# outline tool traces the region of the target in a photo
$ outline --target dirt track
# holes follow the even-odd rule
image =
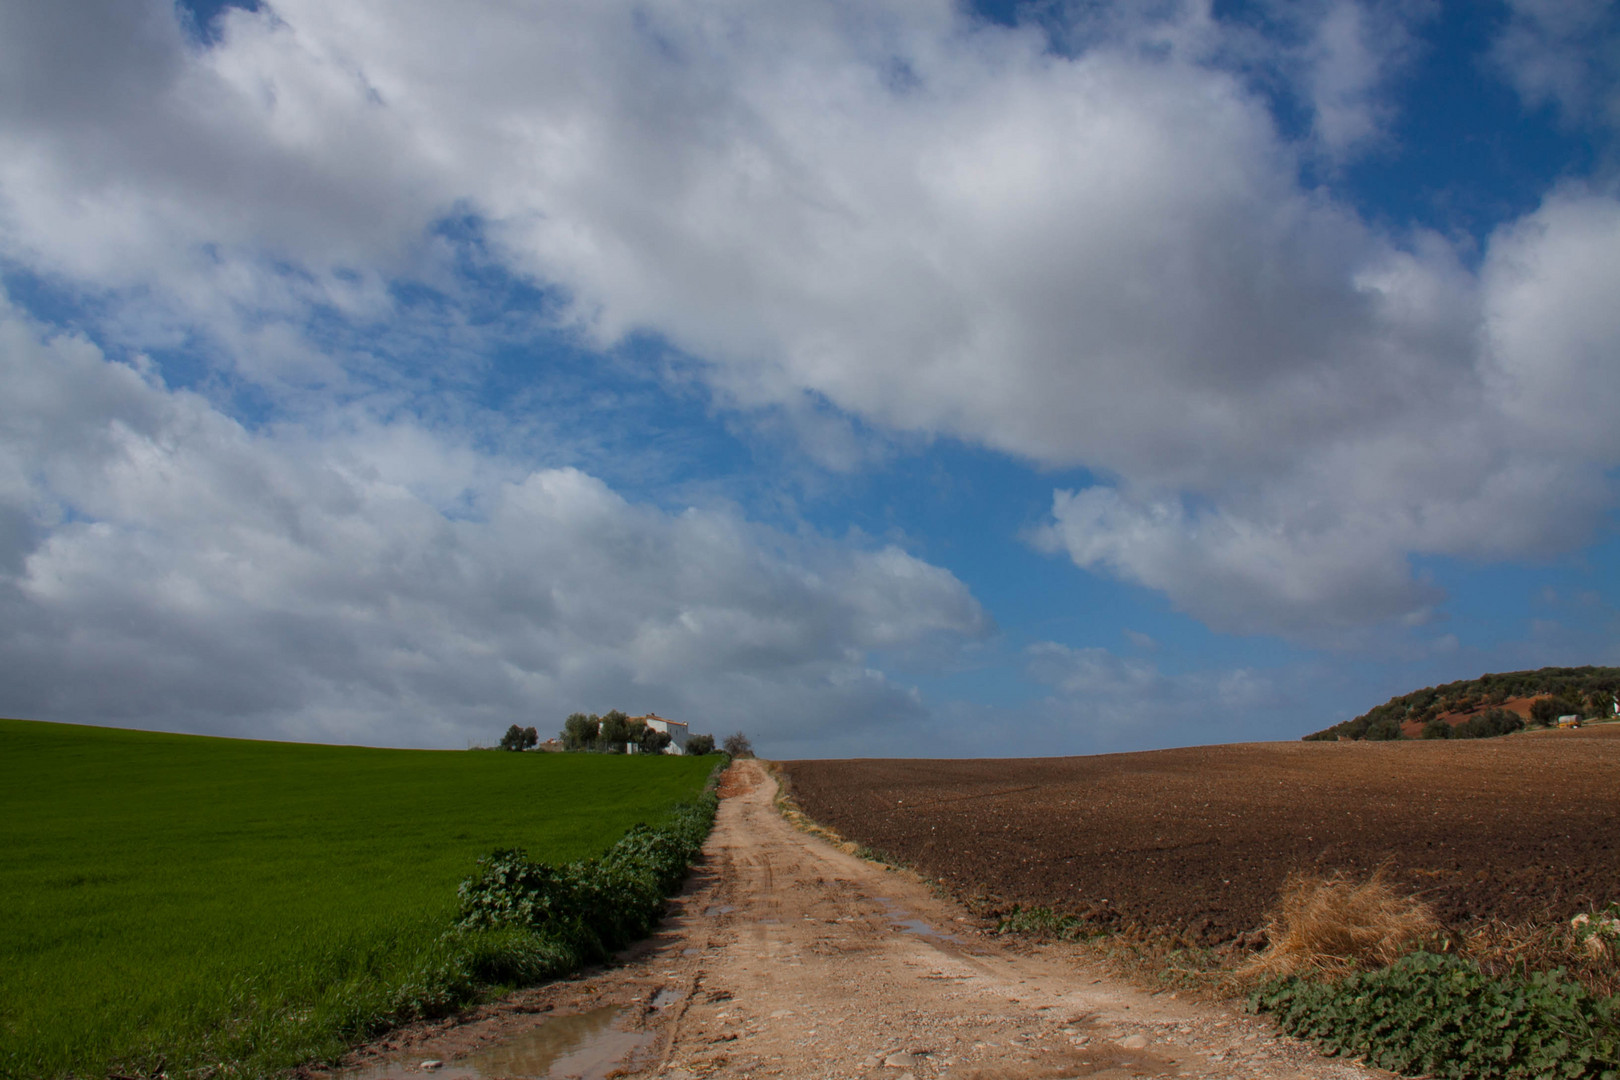
[[[916,877],[857,859],[792,828],[773,808],[775,784],[757,762],[738,762],[725,787],[719,817],[701,862],[659,933],[609,969],[524,993],[458,1020],[404,1031],[357,1056],[354,1080],[394,1077],[620,1076],[691,1080],[702,1077],[859,1078],[869,1080],[1052,1080],[1059,1077],[1349,1078],[1383,1076],[1345,1063],[1324,1061],[1303,1045],[1240,1013],[1138,992],[1085,968],[1065,946],[1031,949],[986,936],[956,904],[937,898]]]

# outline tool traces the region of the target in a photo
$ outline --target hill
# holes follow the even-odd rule
[[[1491,674],[1418,690],[1392,699],[1362,715],[1305,737],[1307,741],[1350,739],[1387,740],[1422,736],[1432,721],[1439,720],[1454,731],[1473,722],[1464,732],[1470,735],[1502,734],[1514,729],[1494,712],[1512,713],[1522,721],[1545,724],[1547,719],[1569,714],[1592,717],[1613,715],[1616,691],[1620,691],[1620,668],[1588,666],[1576,668],[1550,667],[1529,671]],[[1446,737],[1435,727],[1429,731]]]

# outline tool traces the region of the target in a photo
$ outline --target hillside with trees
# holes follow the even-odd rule
[[[1506,734],[1528,725],[1553,726],[1560,716],[1607,717],[1614,713],[1616,693],[1620,691],[1620,668],[1587,666],[1576,668],[1550,667],[1529,671],[1492,674],[1426,688],[1396,697],[1358,717],[1304,737],[1308,741],[1330,741],[1338,739],[1388,740],[1415,737],[1430,738],[1477,738]]]

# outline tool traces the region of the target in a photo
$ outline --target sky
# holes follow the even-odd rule
[[[658,713],[779,757],[1056,755],[1302,737],[1414,688],[1498,670],[1620,662],[1620,5],[1589,0],[1155,0],[1151,3],[906,0],[472,0],[0,1],[0,716],[263,738],[449,749],[494,742],[512,722],[553,732],[572,711]]]

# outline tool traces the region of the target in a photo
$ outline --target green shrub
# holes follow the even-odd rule
[[[567,967],[605,957],[649,932],[662,914],[663,898],[678,887],[710,830],[718,803],[713,793],[705,793],[696,803],[680,803],[661,826],[634,825],[603,857],[557,867],[530,860],[521,849],[502,850],[480,859],[478,872],[459,886],[460,916],[457,926],[463,930],[497,929],[524,931],[534,938],[514,938],[525,948],[540,949],[550,961],[567,960]]]
[[[1472,717],[1456,726],[1452,736],[1459,738],[1488,738],[1513,733],[1523,729],[1525,725],[1523,719],[1513,712],[1499,708],[1493,708],[1482,714]]]
[[[1255,1011],[1275,1014],[1280,1027],[1291,1034],[1314,1041],[1328,1053],[1360,1057],[1377,1067],[1408,1075],[1428,1075],[1459,1080],[1529,1080],[1551,1076],[1571,1080],[1617,1080],[1620,1076],[1620,1003],[1596,995],[1557,972],[1533,974],[1524,980],[1491,978],[1470,961],[1455,956],[1420,952],[1405,956],[1386,968],[1328,983],[1289,977],[1264,983],[1250,999]]]
[[[1399,720],[1390,717],[1386,717],[1377,720],[1367,726],[1364,733],[1361,737],[1371,741],[1396,741],[1404,738]]]

